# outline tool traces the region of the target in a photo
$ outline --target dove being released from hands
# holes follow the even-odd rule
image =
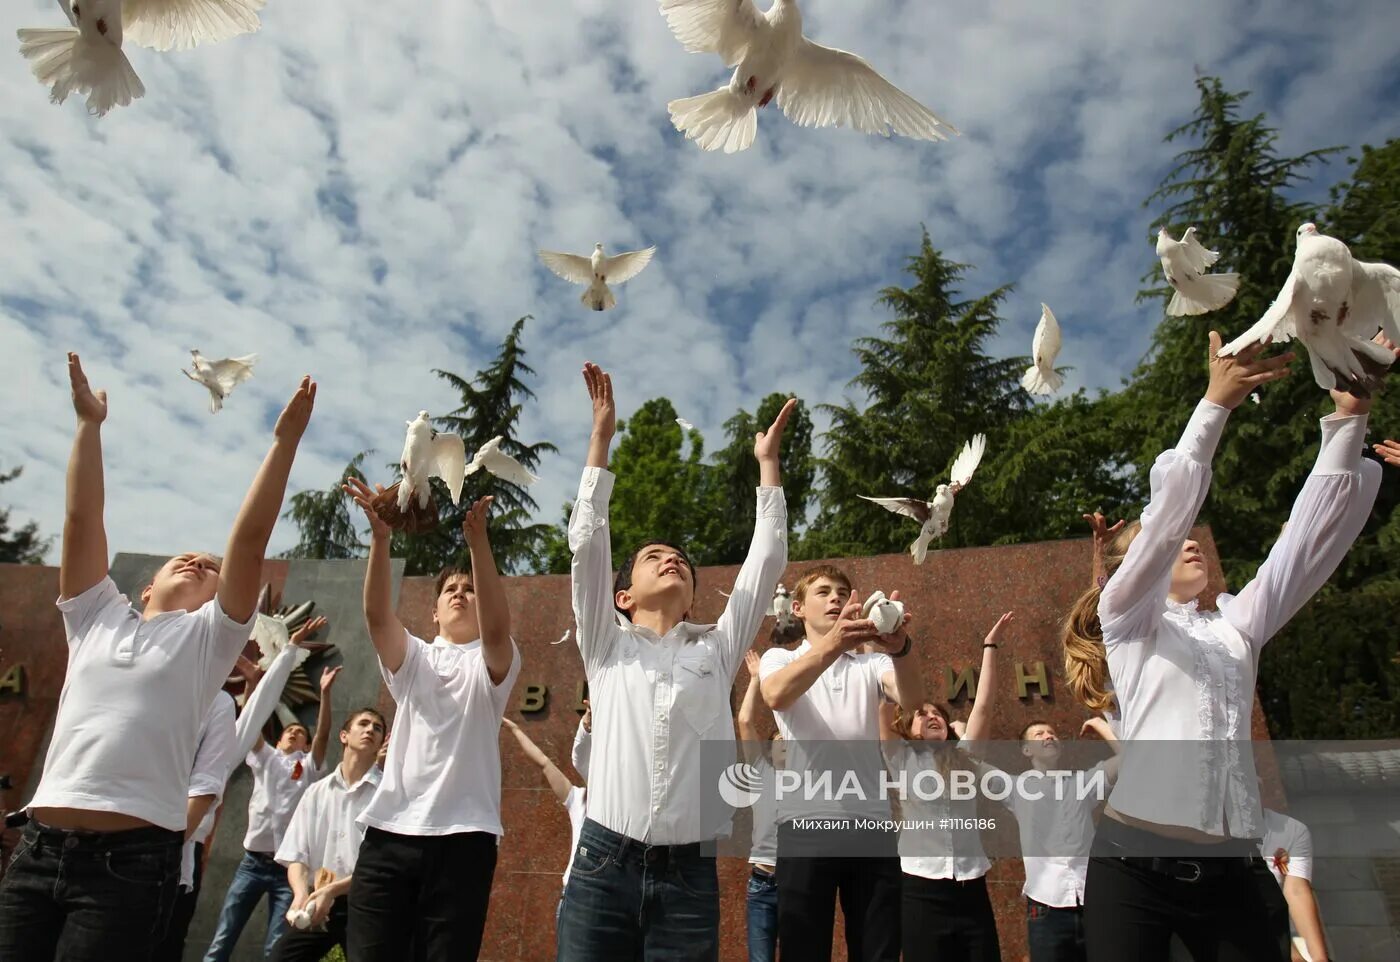
[[[1400,343],[1400,270],[1386,264],[1354,261],[1348,247],[1340,241],[1319,233],[1314,223],[1299,226],[1294,264],[1276,300],[1254,326],[1220,350],[1221,355],[1232,355],[1247,346],[1267,339],[1284,343],[1295,337],[1305,345],[1316,382],[1323,390],[1343,389],[1364,398],[1377,389],[1395,356],[1392,350],[1372,340],[1379,330],[1391,343]]]
[[[181,372],[190,379],[205,386],[210,394],[210,413],[217,413],[221,410],[223,401],[236,386],[252,376],[252,367],[258,360],[257,354],[211,361],[203,357],[198,350],[191,350],[193,373],[182,368]]]
[[[1024,374],[1021,381],[1023,389],[1034,395],[1052,395],[1063,386],[1063,377],[1055,370],[1054,363],[1061,348],[1061,330],[1054,315],[1048,306],[1042,303],[1042,314],[1035,331],[1033,341],[1033,364]]]
[[[580,301],[596,312],[616,307],[616,300],[607,283],[621,284],[635,277],[649,264],[656,250],[655,246],[609,256],[605,254],[603,244],[597,243],[591,257],[539,249],[538,255],[542,262],[559,277],[574,284],[587,285]]]
[[[402,476],[397,492],[397,508],[401,513],[407,510],[410,500],[416,495],[419,508],[426,508],[431,493],[430,480],[433,476],[441,478],[449,489],[454,505],[458,505],[466,471],[466,461],[464,443],[458,435],[440,434],[432,428],[427,411],[420,411],[416,419],[407,422],[407,434],[400,465]]]
[[[499,449],[504,436],[496,436],[483,444],[466,467],[466,475],[470,476],[483,468],[493,475],[503,480],[523,487],[527,487],[539,480],[512,456]]]
[[[923,524],[920,533],[909,548],[915,564],[923,564],[929,542],[946,534],[956,494],[970,481],[985,452],[986,442],[985,434],[978,434],[965,444],[955,459],[950,474],[949,483],[937,485],[934,499],[930,502],[907,498],[876,498],[860,496],[865,500],[876,503],[890,511],[915,519]]]
[[[1156,248],[1165,275],[1174,292],[1166,313],[1172,316],[1194,316],[1220,309],[1233,299],[1239,287],[1239,275],[1235,273],[1206,274],[1207,269],[1220,258],[1218,252],[1207,250],[1197,239],[1194,226],[1187,228],[1180,241],[1173,240],[1165,227],[1159,230]]]
[[[751,146],[756,136],[757,110],[776,98],[778,106],[795,124],[809,127],[848,126],[865,133],[888,136],[891,132],[916,139],[943,140],[959,131],[885,79],[856,54],[815,43],[803,37],[801,15],[796,0],[775,0],[766,14],[760,14],[752,0],[661,0],[660,8],[677,40],[690,52],[719,54],[726,66],[737,67],[728,84],[711,93],[672,101],[667,105],[675,127],[705,150],[741,151]]]

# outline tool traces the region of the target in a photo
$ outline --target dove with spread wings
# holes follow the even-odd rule
[[[802,16],[795,0],[777,0],[761,15],[752,0],[661,0],[660,8],[677,40],[690,52],[719,54],[726,66],[736,67],[729,84],[707,94],[672,101],[667,105],[675,127],[705,150],[742,151],[751,146],[757,134],[757,110],[773,101],[792,122],[805,127],[851,127],[864,133],[888,136],[892,133],[923,140],[944,140],[958,130],[885,79],[866,61],[853,53],[815,43],[803,36]]]
[[[416,496],[419,509],[427,508],[431,489],[429,482],[432,477],[441,478],[449,490],[454,506],[459,503],[466,470],[465,446],[459,435],[440,434],[432,428],[427,411],[420,411],[417,418],[407,423],[407,434],[400,465],[402,477],[397,490],[397,509],[401,514],[407,510],[410,500]]]
[[[655,246],[644,249],[611,255],[605,254],[603,243],[597,243],[591,257],[567,253],[543,250],[538,251],[539,259],[557,276],[572,283],[587,286],[580,301],[595,311],[602,311],[616,307],[616,300],[608,284],[621,284],[635,277],[649,264],[656,250]]]
[[[933,500],[928,502],[910,498],[876,498],[861,496],[864,500],[872,501],[890,511],[918,520],[922,525],[919,535],[909,548],[915,564],[922,564],[925,559],[929,542],[934,539],[943,537],[947,532],[956,494],[969,483],[985,452],[986,444],[985,434],[978,434],[965,444],[953,462],[948,483],[938,485]]]
[[[221,410],[223,401],[236,386],[252,376],[252,367],[258,360],[258,354],[253,354],[237,358],[227,358],[211,361],[203,357],[198,350],[191,350],[193,373],[182,368],[181,372],[190,379],[205,386],[210,394],[210,413],[217,413]]]
[[[1187,228],[1180,241],[1172,239],[1165,227],[1159,230],[1156,250],[1166,278],[1175,291],[1166,311],[1170,316],[1194,316],[1220,309],[1233,299],[1239,287],[1240,279],[1237,273],[1205,273],[1219,258],[1219,253],[1205,248],[1197,238],[1194,227]]]
[[[515,458],[499,449],[504,436],[496,436],[481,446],[466,467],[465,474],[469,476],[484,468],[489,473],[503,480],[526,488],[540,479],[531,473]]]

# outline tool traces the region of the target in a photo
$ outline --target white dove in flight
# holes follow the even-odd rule
[[[31,71],[39,82],[50,89],[51,103],[62,104],[71,93],[86,94],[89,114],[102,117],[114,106],[125,106],[144,95],[145,89],[122,49],[123,35],[122,0],[59,0],[59,4],[72,25],[64,28],[22,28],[17,31],[22,56],[30,62]]]
[[[1239,286],[1239,275],[1235,273],[1206,274],[1207,269],[1220,258],[1218,252],[1207,250],[1196,237],[1194,226],[1187,228],[1180,241],[1174,240],[1164,227],[1159,230],[1156,248],[1165,276],[1175,291],[1166,312],[1172,316],[1190,316],[1202,314],[1222,308],[1234,298]]]
[[[888,510],[917,520],[923,525],[910,550],[915,564],[923,564],[929,542],[946,534],[956,494],[970,481],[985,452],[986,442],[985,434],[978,434],[965,444],[953,462],[949,483],[938,485],[933,500],[929,502],[908,498],[876,498],[860,496],[865,500],[879,504]]]
[[[470,476],[483,468],[493,475],[503,480],[526,488],[540,479],[531,473],[515,458],[500,450],[500,445],[503,440],[503,436],[496,436],[481,446],[466,467],[466,475]]]
[[[432,477],[440,477],[449,489],[454,506],[459,503],[466,468],[465,447],[460,435],[440,434],[432,428],[427,411],[420,411],[416,419],[407,422],[407,433],[400,465],[402,476],[397,492],[397,504],[400,512],[406,511],[411,498],[416,495],[420,510],[427,507],[431,491],[429,482]]]
[[[1364,398],[1376,390],[1395,357],[1394,352],[1372,340],[1379,330],[1391,343],[1400,343],[1400,270],[1387,264],[1356,261],[1343,241],[1319,233],[1314,223],[1299,226],[1294,263],[1279,295],[1257,323],[1219,351],[1221,355],[1232,355],[1248,345],[1268,339],[1282,343],[1296,337],[1305,345],[1316,382],[1323,390],[1344,389]]]
[[[656,250],[655,246],[640,250],[625,252],[609,256],[605,254],[603,244],[597,243],[591,257],[539,249],[538,255],[542,262],[559,277],[572,283],[587,286],[580,300],[594,311],[602,311],[616,307],[616,300],[608,284],[621,284],[635,277],[649,264]]]
[[[677,417],[675,421],[682,429],[685,432],[690,432],[695,430],[695,426],[684,418]]]
[[[258,360],[257,354],[211,361],[203,357],[198,350],[191,350],[193,373],[181,368],[185,376],[205,386],[210,394],[210,413],[217,413],[221,410],[223,401],[236,386],[252,376],[252,367]]]
[[[677,40],[690,52],[719,54],[726,66],[737,67],[728,85],[708,94],[671,101],[667,106],[675,127],[705,150],[741,151],[753,145],[757,128],[757,109],[774,100],[793,123],[808,127],[848,126],[865,133],[888,136],[891,132],[916,139],[943,140],[959,131],[882,77],[870,64],[855,54],[812,42],[802,35],[802,18],[796,0],[775,0],[765,15],[759,13],[752,0],[660,0],[660,8]]]
[[[188,49],[200,44],[217,42],[260,30],[261,24],[258,14],[267,0],[124,0],[121,6],[126,37],[139,45],[159,51]]]
[[[1034,395],[1052,395],[1063,386],[1063,377],[1055,370],[1054,363],[1061,349],[1061,331],[1055,316],[1048,306],[1042,303],[1042,314],[1035,331],[1033,341],[1033,364],[1024,374],[1021,381],[1023,389]]]

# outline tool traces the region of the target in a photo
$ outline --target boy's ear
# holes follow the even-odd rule
[[[634,600],[628,590],[623,589],[616,592],[614,598],[615,607],[629,614],[634,604]]]

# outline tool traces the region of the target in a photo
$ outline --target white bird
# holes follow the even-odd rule
[[[696,430],[693,424],[686,420],[678,417],[674,421],[686,432],[690,432]]]
[[[765,15],[759,13],[752,0],[660,0],[660,8],[677,40],[690,52],[719,54],[726,66],[737,67],[728,84],[711,93],[672,101],[667,105],[675,127],[705,150],[741,151],[751,146],[757,133],[757,109],[774,100],[793,123],[808,127],[848,126],[865,133],[889,136],[891,132],[916,139],[943,140],[958,130],[882,77],[869,63],[855,54],[812,42],[802,35],[802,18],[796,0],[775,0]]]
[[[1206,249],[1196,237],[1194,226],[1187,228],[1180,241],[1174,240],[1164,227],[1159,230],[1156,248],[1166,278],[1175,291],[1167,309],[1167,314],[1173,316],[1199,315],[1222,308],[1234,298],[1239,286],[1239,275],[1235,273],[1206,274],[1206,270],[1220,258],[1218,252]]]
[[[878,634],[887,636],[898,628],[903,620],[905,608],[902,602],[887,598],[883,592],[875,591],[866,600],[862,608],[862,617],[872,621]]]
[[[267,0],[123,0],[122,12],[126,37],[139,45],[159,51],[188,49],[200,44],[217,42],[259,30],[261,25],[258,14]]]
[[[429,482],[432,477],[441,478],[449,489],[454,505],[458,504],[465,476],[466,462],[464,443],[458,435],[440,434],[432,428],[427,411],[420,411],[416,419],[406,422],[408,428],[400,465],[402,476],[397,492],[397,505],[400,512],[406,511],[411,499],[416,493],[419,509],[427,508],[431,490]]]
[[[217,413],[221,410],[223,401],[236,386],[252,376],[252,367],[258,360],[258,354],[253,354],[237,358],[227,358],[211,361],[203,357],[198,350],[191,350],[193,373],[182,368],[182,373],[192,380],[205,386],[210,394],[210,413]]]
[[[550,643],[553,646],[561,645],[568,640],[572,632],[572,628],[568,628],[558,640]]]
[[[792,609],[792,600],[788,591],[782,583],[776,586],[774,597],[766,613],[777,619],[777,629],[781,631],[791,626],[795,620]]]
[[[929,542],[946,534],[956,494],[970,481],[985,452],[986,442],[985,434],[978,434],[965,444],[953,462],[949,483],[938,485],[933,500],[929,502],[908,498],[876,498],[860,496],[865,500],[879,504],[888,510],[917,520],[923,525],[910,550],[915,564],[923,564]]]
[[[1395,356],[1392,351],[1372,340],[1378,330],[1393,343],[1400,343],[1400,270],[1386,264],[1355,261],[1345,243],[1319,233],[1314,223],[1305,223],[1297,230],[1297,246],[1292,269],[1275,301],[1255,325],[1220,350],[1220,355],[1232,355],[1248,345],[1268,339],[1284,343],[1296,336],[1306,347],[1316,383],[1326,391],[1341,387],[1363,397],[1376,390]]]
[[[625,252],[609,256],[605,254],[603,244],[597,243],[591,257],[553,251],[539,250],[538,255],[543,263],[561,279],[587,287],[580,300],[594,311],[602,311],[616,307],[616,300],[608,284],[621,284],[635,277],[649,264],[656,250],[655,245],[641,250]]]
[[[466,475],[470,476],[483,468],[496,477],[519,486],[527,487],[540,479],[530,472],[515,458],[499,449],[503,436],[496,436],[481,446],[466,467]]]
[[[1061,331],[1057,321],[1049,307],[1042,302],[1042,313],[1035,331],[1033,341],[1033,364],[1024,374],[1021,382],[1023,387],[1029,394],[1050,395],[1062,388],[1064,378],[1055,370],[1054,363],[1061,348]]]
[[[51,103],[62,104],[71,93],[86,94],[88,112],[101,118],[114,106],[125,106],[144,95],[144,87],[122,49],[123,33],[122,0],[58,0],[71,25],[67,28],[22,28],[17,31],[22,56],[27,60],[36,79],[51,90]]]

